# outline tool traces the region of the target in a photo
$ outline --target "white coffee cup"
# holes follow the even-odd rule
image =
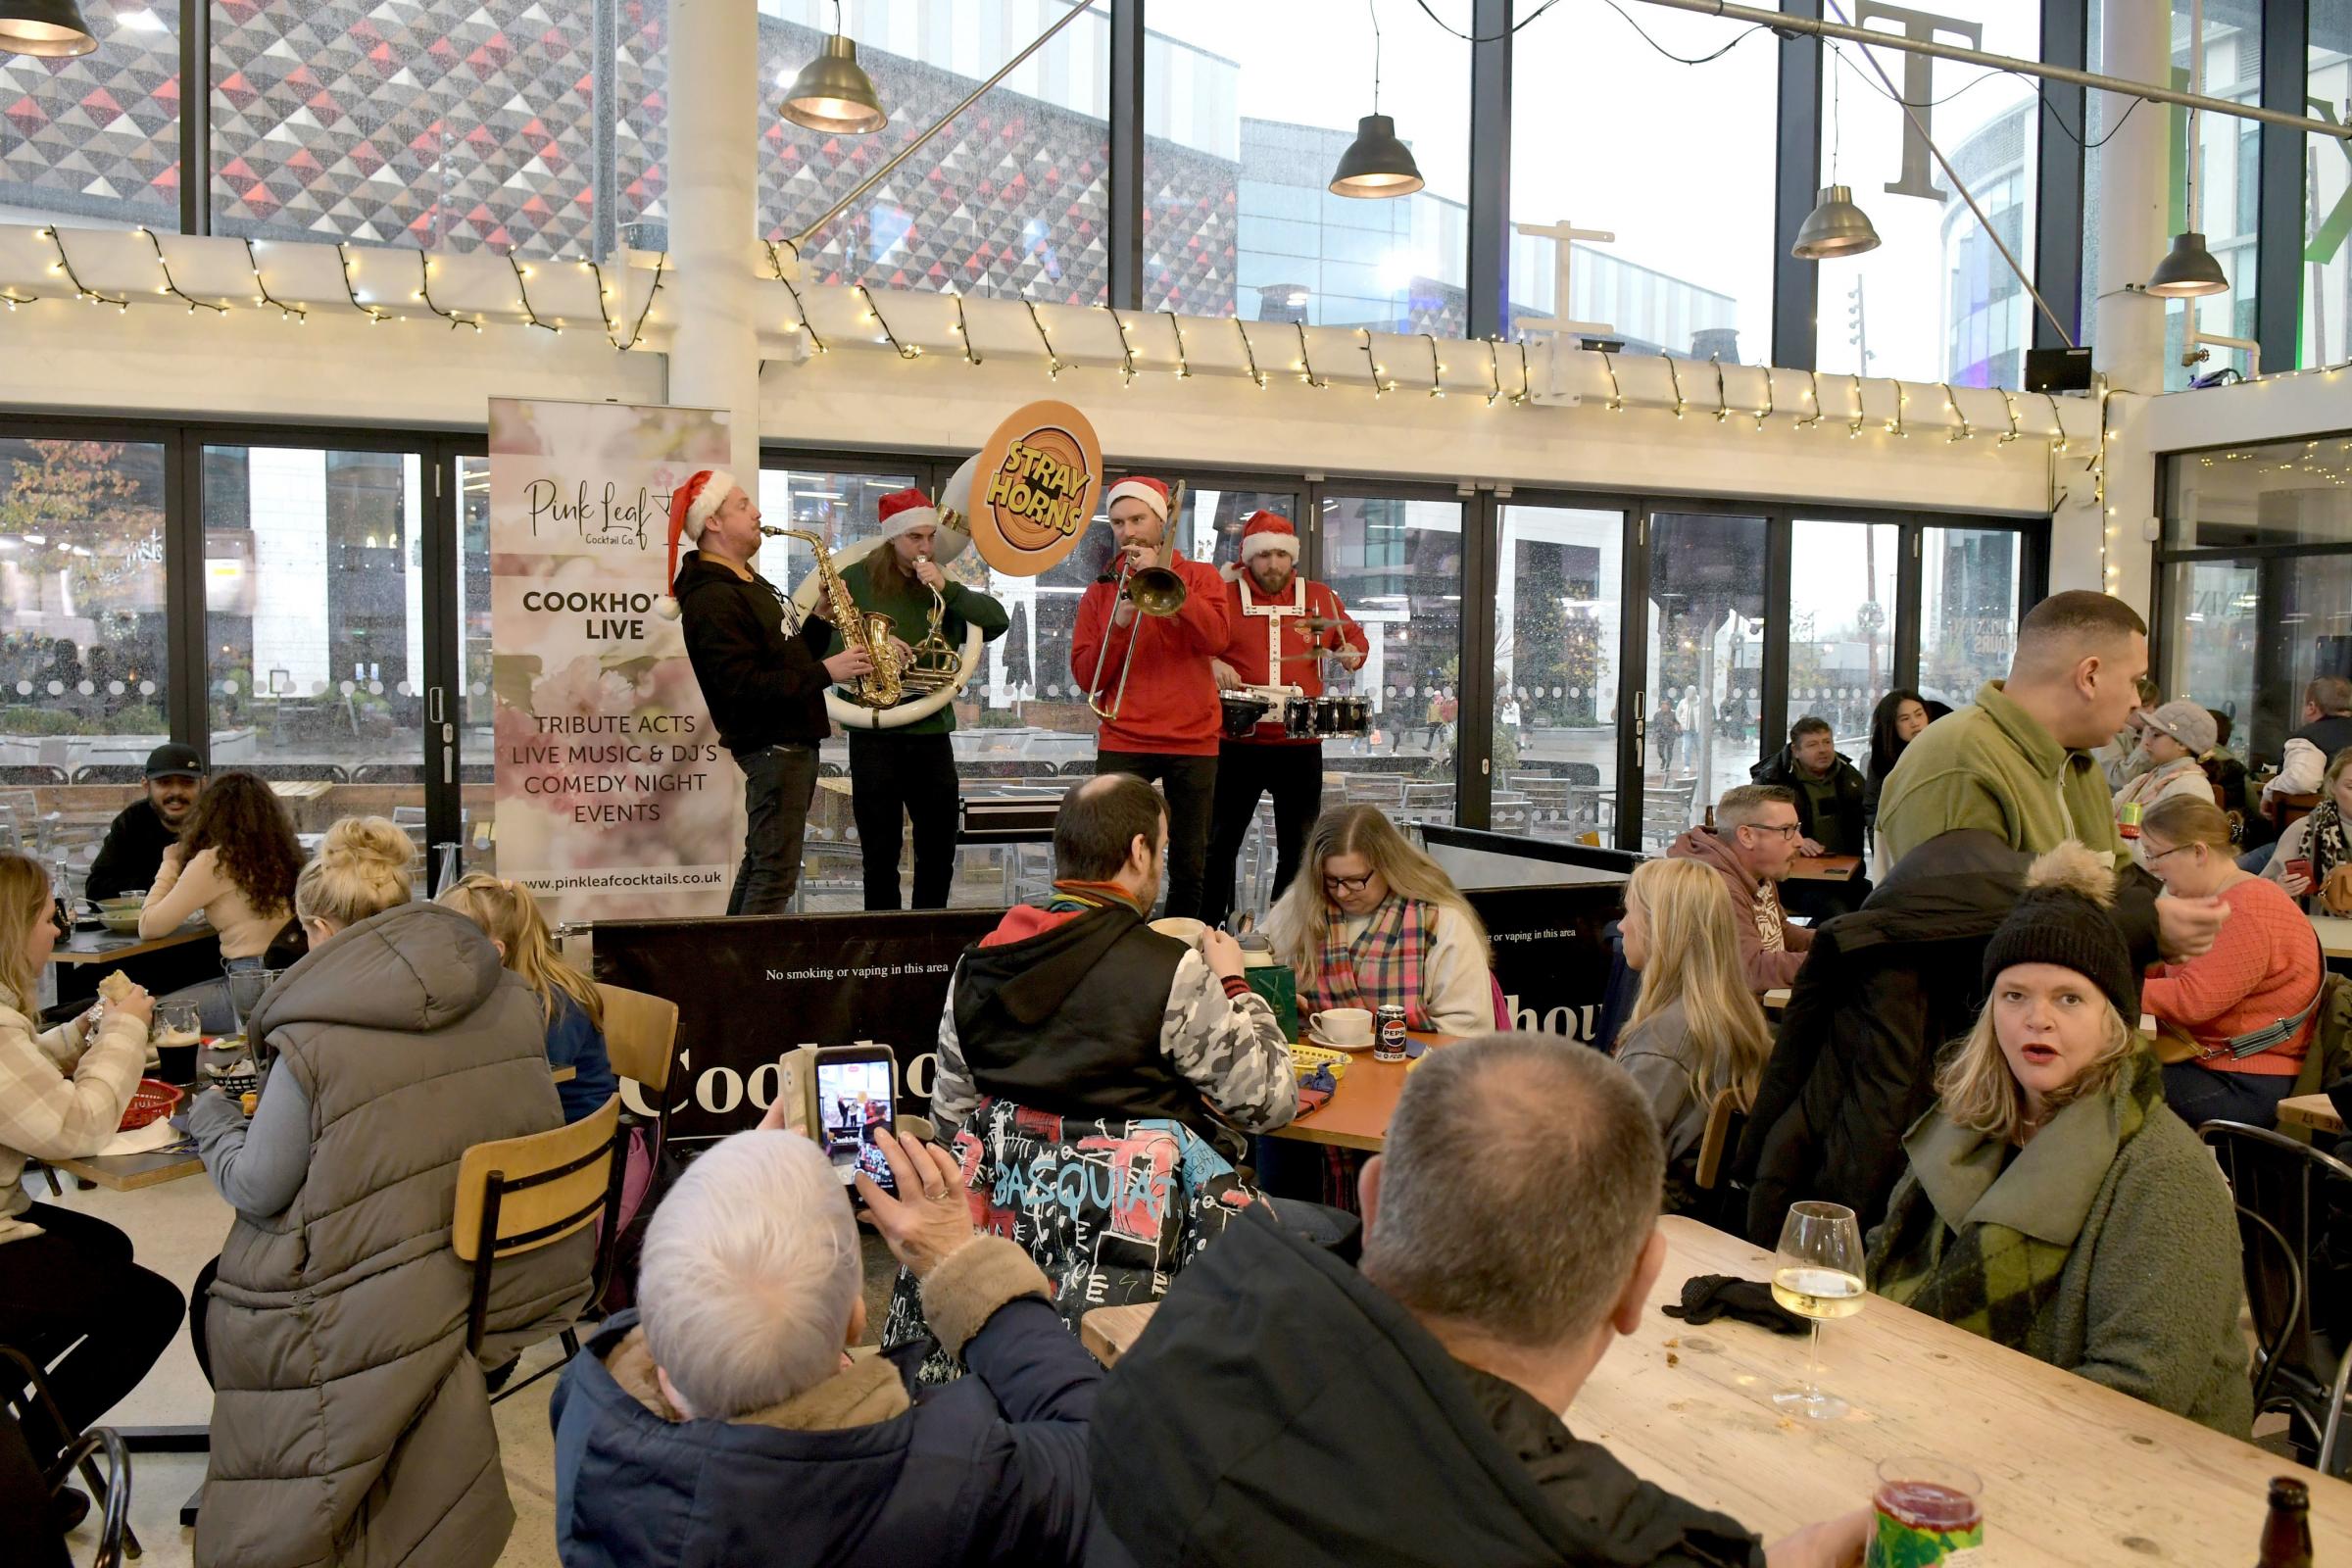
[[[1356,1007],[1338,1007],[1311,1014],[1308,1021],[1309,1034],[1336,1046],[1359,1046],[1370,1042],[1372,1036],[1373,1014],[1367,1009]]]

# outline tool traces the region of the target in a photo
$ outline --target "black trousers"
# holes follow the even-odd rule
[[[61,1435],[29,1431],[36,1454],[56,1451],[43,1446],[92,1426],[140,1382],[178,1332],[185,1310],[180,1291],[167,1279],[132,1262],[131,1242],[120,1229],[69,1208],[36,1202],[21,1218],[43,1228],[42,1236],[0,1244],[0,1339],[45,1369],[47,1381],[72,1433]]]
[[[818,763],[816,747],[809,743],[792,743],[764,748],[736,758],[745,777],[747,823],[745,850],[725,914],[775,914],[788,912],[800,877],[807,818],[814,792]]]
[[[1169,815],[1169,845],[1164,914],[1173,917],[1200,917],[1218,765],[1217,757],[1100,751],[1096,760],[1096,774],[1127,773],[1161,785]]]
[[[1233,909],[1239,855],[1248,838],[1261,795],[1272,794],[1277,854],[1275,881],[1268,902],[1279,897],[1298,870],[1307,836],[1320,809],[1324,752],[1320,742],[1288,744],[1225,741],[1219,752],[1201,917],[1212,924],[1220,924]]]
[[[852,730],[849,739],[853,813],[861,845],[865,910],[898,910],[901,906],[898,867],[902,838],[902,812],[911,823],[913,855],[912,908],[946,908],[955,870],[959,802],[952,736],[947,733],[904,735],[896,732]]]

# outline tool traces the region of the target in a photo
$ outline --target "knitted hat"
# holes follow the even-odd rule
[[[1988,992],[2003,970],[2019,964],[2047,963],[2073,970],[2098,986],[2129,1025],[2135,1027],[2141,1015],[2138,981],[2128,948],[2110,913],[2116,873],[2102,856],[2070,839],[2034,859],[2027,870],[2024,893],[1984,949],[1982,975]]]
[[[2211,713],[2195,702],[2183,699],[2168,702],[2152,710],[2140,710],[2136,715],[2143,724],[2168,736],[2185,748],[2192,757],[2201,757],[2214,748],[2218,741],[2218,728]]]
[[[1299,540],[1292,521],[1276,513],[1260,510],[1247,520],[1240,543],[1239,557],[1245,564],[1265,553],[1280,552],[1288,555],[1295,561],[1299,557]]]
[[[681,535],[697,545],[707,523],[728,497],[739,488],[733,476],[720,469],[697,471],[671,493],[667,542],[666,591],[656,603],[656,612],[666,618],[676,619],[680,612],[673,594]]]
[[[1158,479],[1143,476],[1131,476],[1109,487],[1104,496],[1105,514],[1110,506],[1123,499],[1141,500],[1163,523],[1170,517],[1171,498],[1169,487]]]
[[[921,489],[909,488],[884,496],[877,507],[882,537],[888,540],[918,526],[938,526],[941,515]]]

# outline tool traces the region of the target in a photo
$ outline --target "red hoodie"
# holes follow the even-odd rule
[[[1222,710],[1210,661],[1224,649],[1230,637],[1227,585],[1214,568],[1175,554],[1170,565],[1183,579],[1187,594],[1182,610],[1169,616],[1137,615],[1126,629],[1109,626],[1115,584],[1103,579],[1088,587],[1080,603],[1072,646],[1072,675],[1082,690],[1102,662],[1095,700],[1108,708],[1132,635],[1138,642],[1118,719],[1102,722],[1097,747],[1102,751],[1169,755],[1213,756],[1219,751]]]

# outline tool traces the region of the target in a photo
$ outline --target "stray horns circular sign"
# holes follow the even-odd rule
[[[1037,576],[1069,556],[1093,516],[1101,488],[1102,457],[1098,438],[1087,418],[1069,404],[1048,400],[1024,406],[1004,420],[978,455],[967,515],[974,544],[990,566],[1007,575]]]

